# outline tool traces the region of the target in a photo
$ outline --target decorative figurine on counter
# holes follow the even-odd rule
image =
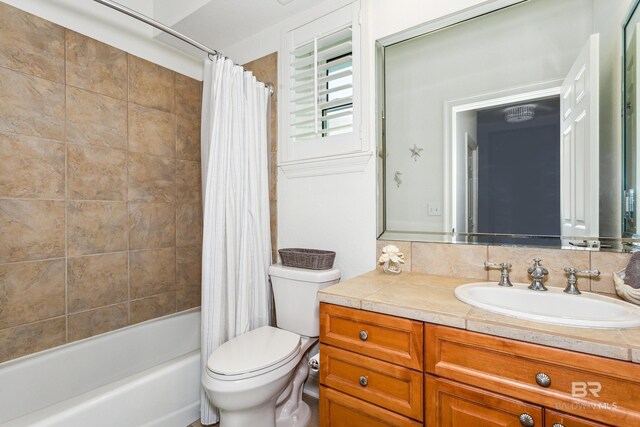
[[[402,272],[401,264],[405,264],[404,254],[400,251],[398,247],[394,245],[386,245],[382,250],[382,254],[378,260],[379,264],[383,265],[383,272],[390,274],[398,274]]]

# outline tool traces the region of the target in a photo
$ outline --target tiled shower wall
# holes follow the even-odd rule
[[[0,7],[0,362],[199,305],[200,299],[201,228],[200,131],[201,83],[2,3]]]
[[[613,273],[625,268],[631,257],[629,253],[621,253],[524,247],[408,242],[377,240],[377,255],[379,256],[384,245],[395,244],[405,256],[403,270],[428,274],[466,278],[482,281],[488,280],[497,282],[500,278],[500,269],[485,269],[483,262],[487,261],[496,263],[507,262],[512,264],[510,276],[513,282],[527,283],[531,280],[526,271],[533,263],[532,259],[537,257],[542,259],[542,263],[549,271],[544,284],[559,287],[565,287],[567,283],[567,274],[562,270],[566,267],[573,267],[581,269],[598,269],[601,273],[599,277],[592,278],[580,276],[578,282],[580,289],[588,291],[610,294],[615,294]]]

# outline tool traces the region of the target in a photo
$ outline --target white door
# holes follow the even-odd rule
[[[561,94],[561,229],[562,237],[597,237],[599,233],[599,67],[598,63],[599,51],[599,34],[593,34],[575,61],[562,85]]]
[[[478,145],[474,138],[465,131],[465,137],[467,149],[467,203],[466,207],[467,223],[467,232],[472,233],[477,232],[478,204]]]

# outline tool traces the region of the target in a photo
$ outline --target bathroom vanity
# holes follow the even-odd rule
[[[591,329],[544,324],[491,313],[460,302],[454,296],[454,288],[473,280],[408,273],[391,276],[375,271],[338,284],[319,292],[321,319],[320,426],[469,426],[482,425],[566,427],[615,425],[620,426],[640,426],[640,329]]]

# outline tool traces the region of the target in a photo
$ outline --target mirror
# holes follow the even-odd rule
[[[640,70],[638,62],[638,54],[640,47],[640,13],[638,9],[638,1],[635,1],[625,22],[623,47],[624,51],[624,152],[624,170],[623,183],[624,187],[623,222],[623,235],[627,237],[636,238],[640,237],[640,230],[637,219],[638,206],[637,193],[640,188],[640,174],[638,170],[639,161],[638,132],[638,118],[635,110],[640,107],[639,100],[640,93],[636,86],[639,81],[638,76]]]
[[[383,122],[378,153],[382,238],[406,240],[446,241],[602,248],[620,245],[620,237],[640,237],[640,231],[623,213],[622,181],[629,182],[629,193],[640,187],[634,149],[622,150],[622,34],[633,0],[526,0],[486,13],[478,9],[475,17],[460,16],[462,22],[452,23],[450,16],[431,24],[425,34],[398,42],[397,36],[391,41],[381,39],[384,88],[379,91],[379,107]],[[627,119],[627,133],[635,136],[635,116]],[[623,154],[627,173],[622,173]]]

